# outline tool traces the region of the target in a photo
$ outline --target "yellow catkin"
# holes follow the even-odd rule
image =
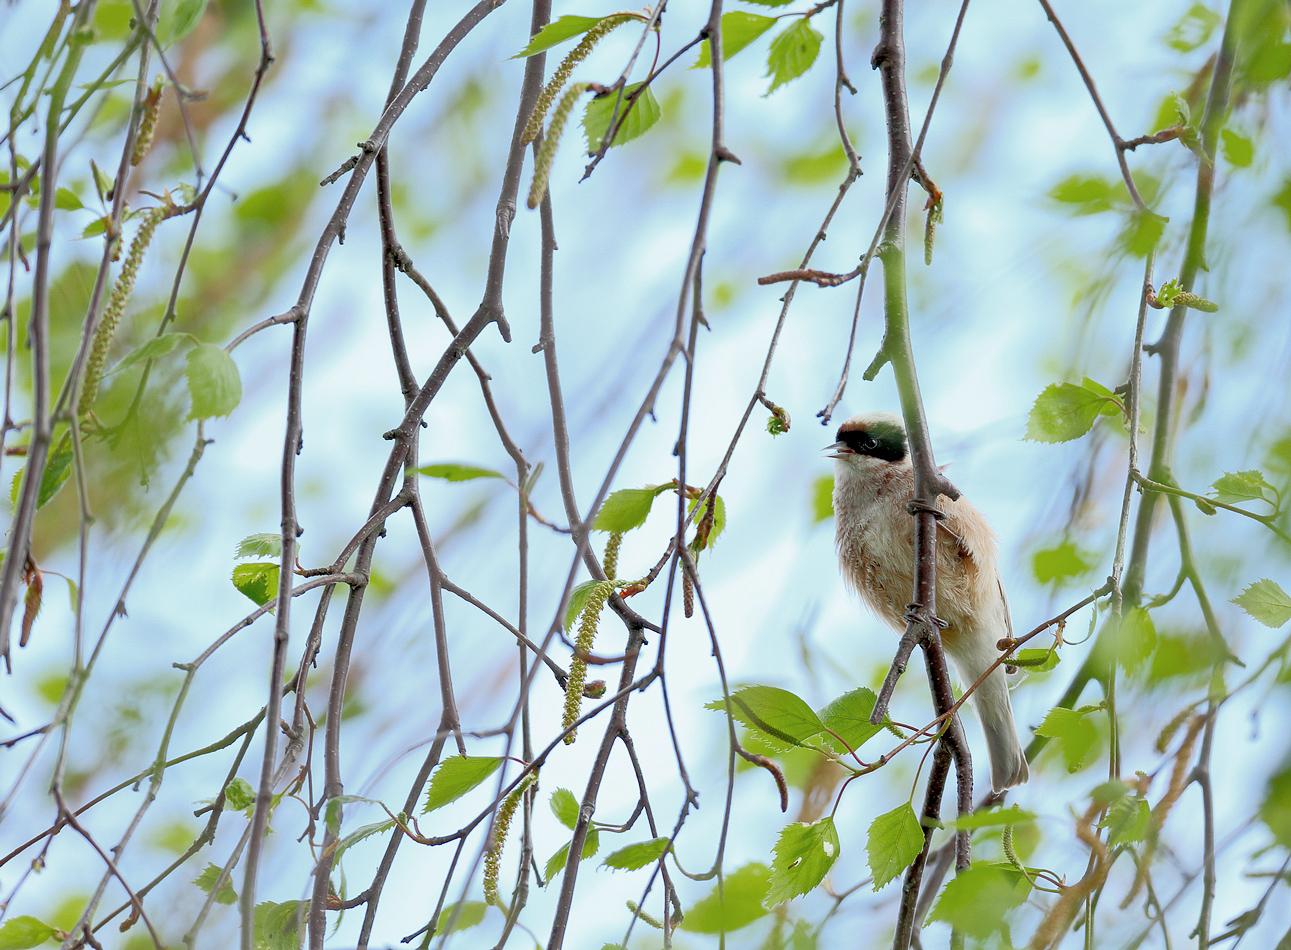
[[[525,777],[515,789],[505,798],[498,811],[494,826],[492,842],[486,852],[484,861],[483,884],[486,903],[503,908],[498,888],[500,869],[500,861],[512,818],[526,791],[537,781],[537,769]]]
[[[133,288],[140,263],[158,224],[168,216],[168,208],[152,208],[144,213],[143,220],[132,242],[95,334],[86,368],[84,381],[78,406],[78,415],[83,418],[88,415],[97,396],[109,349]]]
[[[617,579],[617,565],[623,534],[619,532],[611,533],[607,542],[603,562],[603,569],[608,580],[613,581]]]
[[[575,640],[576,652],[571,661],[566,685],[562,729],[568,729],[579,718],[588,663],[579,653],[591,652],[600,615],[608,598],[615,588],[615,582],[600,582],[591,589],[580,617],[578,632]],[[576,738],[576,730],[569,732],[564,739],[564,744],[572,744]]]
[[[540,95],[522,134],[522,144],[528,144],[537,138],[545,116],[576,66],[586,58],[598,42],[614,29],[630,20],[642,18],[638,13],[620,12],[603,18],[587,32],[582,41],[568,54],[555,71]]]
[[[589,87],[589,83],[575,83],[570,86],[552,116],[548,133],[543,142],[535,159],[534,176],[526,205],[531,209],[536,208],[541,202],[546,192],[548,181],[561,134],[575,102]]]

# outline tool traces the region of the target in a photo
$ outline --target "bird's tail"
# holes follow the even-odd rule
[[[984,730],[991,771],[992,788],[995,793],[1026,783],[1029,774],[1028,765],[1017,730],[1011,706],[1005,671],[998,667],[974,692],[971,698]],[[967,689],[973,684],[997,657],[998,653],[980,656],[968,655],[961,649],[950,652]]]

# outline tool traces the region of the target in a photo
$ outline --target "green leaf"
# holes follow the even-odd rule
[[[567,633],[571,629],[581,613],[592,591],[600,582],[594,579],[580,583],[571,591],[565,619],[564,628]]]
[[[662,486],[648,486],[644,488],[618,490],[610,494],[601,505],[592,529],[594,530],[616,533],[624,533],[638,527],[644,523],[650,512],[654,499],[663,491],[672,486],[666,484]]]
[[[71,189],[65,187],[61,187],[56,190],[55,207],[64,210],[78,210],[83,208],[84,206],[80,199]]]
[[[1060,655],[1056,650],[1046,649],[1024,649],[1017,652],[1016,657],[1016,665],[1030,673],[1041,673],[1050,671],[1058,665],[1061,659]]]
[[[826,740],[840,755],[847,751],[830,733],[834,734],[853,751],[857,750],[871,737],[882,730],[883,726],[871,724],[870,719],[877,697],[872,690],[862,687],[841,695],[819,711],[819,718],[826,731]]]
[[[730,694],[730,710],[734,718],[761,736],[771,748],[781,751],[803,744],[804,740],[820,733],[823,727],[820,719],[807,703],[791,692],[770,686],[753,685],[744,687]],[[728,707],[722,698],[706,704],[705,708],[722,711]]]
[[[37,494],[37,510],[47,504],[58,492],[71,475],[74,461],[74,456],[70,441],[66,439],[60,441],[48,457]],[[23,475],[25,468],[16,471],[11,482],[10,497],[12,507],[16,508]]]
[[[1265,578],[1252,584],[1241,594],[1231,601],[1239,606],[1255,619],[1268,627],[1276,628],[1286,624],[1291,617],[1291,598],[1275,581]]]
[[[627,85],[622,91],[621,98],[618,89],[593,99],[587,104],[582,124],[586,138],[589,155],[599,151],[608,132],[617,104],[620,115],[629,97],[642,87],[643,83]],[[620,123],[611,147],[621,146],[641,136],[659,121],[662,113],[660,107],[651,90],[647,86],[635,100]]]
[[[769,95],[781,86],[803,75],[815,62],[824,36],[812,27],[809,18],[803,17],[772,40],[768,56],[768,69],[766,75],[773,80],[766,94]]]
[[[680,929],[688,932],[711,934],[735,931],[766,915],[764,900],[768,891],[771,870],[764,864],[755,862],[744,865],[725,877],[721,887],[714,887],[711,892],[686,911]]]
[[[173,332],[154,337],[133,350],[109,371],[108,375],[122,371],[142,361],[156,359],[171,352],[184,341],[188,340],[196,343],[200,342],[190,334],[181,332]]]
[[[505,478],[502,474],[493,470],[477,466],[461,463],[437,463],[417,468],[418,474],[442,479],[452,482],[456,482],[480,478]]]
[[[832,817],[825,816],[810,824],[794,822],[783,829],[776,844],[771,877],[763,906],[769,909],[783,902],[808,893],[821,882],[838,857],[840,848],[838,835]]]
[[[188,354],[186,374],[191,403],[189,419],[204,419],[229,415],[241,400],[241,381],[236,365],[224,348],[208,343],[200,343]]]
[[[532,37],[528,45],[511,58],[525,58],[547,50],[569,39],[587,32],[604,18],[566,15],[543,27],[539,32]]]
[[[1036,817],[1034,813],[1021,809],[1016,803],[1007,807],[999,807],[973,813],[945,823],[947,828],[958,830],[974,830],[980,828],[1014,824],[1025,822],[1034,821]]]
[[[1234,504],[1249,500],[1262,500],[1273,504],[1274,500],[1270,496],[1276,497],[1275,489],[1266,480],[1260,470],[1248,470],[1235,473],[1226,473],[1212,484],[1213,493],[1217,501],[1229,504]]]
[[[1060,707],[1052,708],[1035,731],[1036,735],[1052,738],[1057,741],[1069,772],[1076,773],[1085,763],[1086,759],[1097,741],[1097,728],[1087,717],[1088,710],[1073,710]]]
[[[778,7],[786,5],[793,0],[744,0],[744,2],[767,7]]]
[[[1112,208],[1115,189],[1111,182],[1101,177],[1076,174],[1061,181],[1050,190],[1049,197],[1058,202],[1072,206],[1069,210],[1078,215],[1096,214]]]
[[[277,533],[258,533],[246,537],[240,541],[235,552],[235,558],[256,557],[273,557],[280,558],[282,553],[281,535]]]
[[[156,31],[164,46],[168,47],[181,40],[193,30],[206,10],[208,0],[178,0],[173,4],[167,3],[163,7]]]
[[[298,923],[308,919],[308,901],[291,900],[282,903],[264,902],[256,905],[254,912],[254,942],[255,950],[297,950],[299,945],[298,932]]]
[[[247,780],[239,777],[232,780],[224,787],[225,808],[236,810],[243,810],[254,805],[256,797],[256,792]]]
[[[445,759],[436,769],[431,779],[422,813],[428,813],[455,801],[480,784],[502,765],[502,757],[476,757],[459,755]]]
[[[970,936],[982,939],[1002,930],[1005,925],[1003,918],[1006,913],[1024,903],[1031,890],[1031,883],[1022,871],[1008,864],[975,864],[949,881],[928,917],[928,921],[944,921]]]
[[[254,562],[235,566],[232,572],[231,579],[236,589],[261,607],[272,600],[277,596],[279,582],[279,564],[271,562]]]
[[[1277,842],[1284,847],[1291,847],[1291,769],[1286,769],[1275,775],[1268,782],[1265,797],[1259,808],[1259,816],[1269,828]]]
[[[1251,165],[1253,158],[1253,146],[1251,140],[1230,129],[1223,129],[1221,133],[1223,152],[1230,165],[1234,167],[1247,167]]]
[[[777,23],[776,18],[758,15],[744,11],[733,11],[722,15],[721,22],[724,62],[737,54]],[[711,50],[709,40],[703,40],[698,60],[691,68],[711,68]]]
[[[1105,404],[1105,398],[1083,387],[1068,383],[1058,383],[1047,386],[1037,398],[1030,412],[1025,438],[1029,440],[1050,443],[1064,442],[1079,438],[1089,431]]]
[[[1152,655],[1157,643],[1157,636],[1154,623],[1148,611],[1141,607],[1134,607],[1124,612],[1117,638],[1118,659],[1126,671],[1133,671]]]
[[[0,927],[0,950],[25,950],[39,945],[54,936],[56,932],[55,928],[32,916],[19,916],[7,920]]]
[[[1112,803],[1107,813],[1098,826],[1109,829],[1108,842],[1112,847],[1143,841],[1151,821],[1151,812],[1148,802],[1144,798],[1126,796]]]
[[[580,805],[571,790],[564,788],[557,788],[550,796],[549,805],[553,814],[563,825],[571,830],[575,829],[580,811]]]
[[[344,852],[354,845],[371,836],[391,830],[397,825],[393,819],[387,819],[383,821],[371,823],[360,827],[338,841],[333,857],[333,866],[338,865]]]
[[[812,492],[812,501],[813,523],[818,523],[832,518],[834,514],[833,501],[834,478],[832,474],[819,476],[813,483]]]
[[[1042,584],[1061,583],[1069,578],[1076,578],[1086,575],[1094,565],[1077,547],[1073,541],[1065,540],[1055,546],[1039,550],[1033,556],[1033,572],[1037,580]]]
[[[432,935],[441,933],[446,934],[462,931],[473,927],[482,922],[488,905],[481,901],[464,901],[445,906],[438,918],[432,931]],[[448,929],[441,930],[441,926]]]
[[[81,236],[82,239],[104,234],[107,226],[108,218],[106,216],[95,219],[83,229]]]
[[[723,532],[726,524],[725,503],[719,494],[715,499],[715,504],[712,523],[703,550],[711,548],[717,539]],[[706,499],[702,511],[695,513],[697,500],[692,500],[688,506],[688,514],[695,514],[693,523],[697,526],[707,513],[708,503]],[[694,547],[692,543],[692,552]]]
[[[1167,45],[1180,52],[1187,53],[1207,42],[1216,26],[1222,21],[1219,15],[1201,3],[1194,3],[1178,22],[1163,38]]]
[[[1160,240],[1169,219],[1146,209],[1135,208],[1129,213],[1119,240],[1122,247],[1135,257],[1144,258]]]
[[[867,854],[875,891],[879,890],[905,870],[923,849],[925,833],[910,803],[906,802],[891,811],[878,816],[870,824],[867,840]]]
[[[544,869],[544,877],[549,884],[562,872],[567,862],[570,842],[566,842],[548,861]],[[586,836],[580,860],[586,860],[596,854],[599,848],[599,832],[595,826],[590,826]]]
[[[193,883],[206,893],[210,894],[221,874],[224,869],[210,862]],[[231,876],[225,878],[215,899],[216,903],[227,905],[235,903],[238,898],[231,884]]]
[[[651,840],[632,844],[612,852],[603,860],[602,865],[614,869],[636,870],[655,862],[667,851],[670,841],[669,837],[660,837]]]

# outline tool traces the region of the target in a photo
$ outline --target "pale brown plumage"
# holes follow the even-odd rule
[[[914,554],[914,521],[905,505],[913,497],[914,473],[907,454],[904,429],[900,418],[888,412],[857,415],[842,424],[831,453],[836,460],[834,498],[837,549],[844,580],[877,615],[897,631],[905,631],[907,607],[913,592]],[[937,616],[946,623],[941,640],[968,689],[999,656],[998,640],[1013,636],[1008,604],[998,569],[994,534],[984,516],[964,496],[954,500],[942,494],[936,504],[945,515],[938,523],[936,555]],[[997,667],[972,696],[986,736],[995,792],[1026,782],[1029,773],[1012,713],[1005,673]]]

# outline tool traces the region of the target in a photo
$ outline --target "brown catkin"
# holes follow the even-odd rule
[[[78,414],[82,419],[89,414],[97,395],[111,343],[133,288],[140,263],[158,224],[168,216],[167,208],[152,208],[144,213],[142,222],[132,242],[95,334],[85,372],[84,381],[78,406]]]
[[[683,598],[684,616],[689,619],[694,615],[694,588],[690,573],[683,572],[682,578],[683,584]]]
[[[137,166],[147,154],[152,143],[164,90],[162,78],[158,77],[156,83],[147,91],[142,105],[143,113],[136,136],[130,160],[131,167]]]

